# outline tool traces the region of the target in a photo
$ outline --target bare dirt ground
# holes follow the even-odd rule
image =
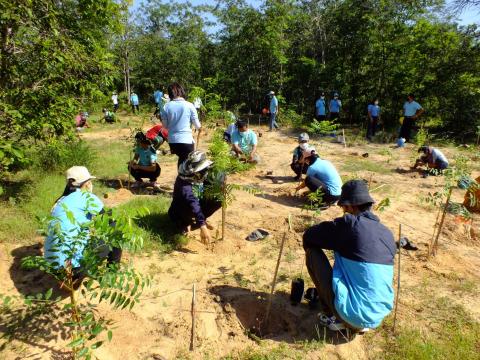
[[[289,165],[295,141],[291,134],[280,132],[268,133],[261,130],[259,152],[263,161],[255,169],[229,178],[232,183],[252,185],[261,190],[261,194],[236,193],[236,200],[228,209],[225,241],[217,240],[211,250],[199,242],[199,234],[193,232],[191,241],[182,249],[166,255],[132,255],[128,256],[138,270],[150,274],[154,285],[144,293],[142,301],[130,311],[107,311],[102,305],[98,311],[116,322],[113,340],[96,351],[98,359],[132,359],[217,358],[259,345],[247,335],[247,329],[263,336],[262,346],[275,346],[283,343],[298,349],[305,340],[324,339],[326,343],[323,347],[305,348],[304,359],[365,359],[374,357],[375,352],[361,335],[350,341],[315,326],[315,311],[310,311],[305,303],[295,306],[289,304],[290,281],[301,274],[308,282],[300,236],[310,223],[342,216],[341,208],[332,207],[316,215],[301,208],[307,198],[292,196],[295,185]],[[438,211],[420,203],[419,198],[441,188],[443,178],[435,177],[423,178],[407,171],[411,161],[411,144],[405,149],[389,149],[389,154],[384,151],[389,145],[367,144],[345,148],[339,144],[316,140],[315,145],[319,154],[335,164],[344,178],[360,177],[369,180],[372,195],[378,202],[389,196],[391,205],[379,214],[382,221],[397,235],[399,223],[403,224],[403,233],[419,246],[419,251],[402,253],[402,295],[400,299],[398,317],[400,325],[406,325],[414,319],[428,323],[427,311],[421,305],[426,292],[433,297],[445,296],[464,306],[476,319],[480,321],[480,300],[476,291],[470,291],[461,285],[468,281],[478,285],[480,276],[479,219],[476,215],[471,229],[456,221],[453,216],[447,215],[445,230],[441,235],[438,255],[426,262],[426,253]],[[60,359],[65,357],[62,346],[66,341],[57,327],[51,327],[47,322],[38,327],[49,331],[32,342],[28,336],[19,336],[0,355],[3,359]],[[0,263],[0,287],[4,293],[19,294],[19,284],[39,284],[40,276],[19,270],[19,249],[12,245],[2,245]],[[287,241],[279,271],[279,282],[274,295],[270,321],[267,325],[262,322],[281,238],[287,230],[286,220],[290,214],[294,230],[286,233]],[[176,162],[162,163],[162,175],[158,182],[166,189],[171,189],[176,175]],[[195,349],[190,352],[192,316],[190,312],[193,282],[197,288],[197,322],[194,333]],[[121,189],[104,200],[110,206],[128,201],[135,196],[126,189]],[[262,241],[249,242],[244,239],[255,228],[264,228],[272,234]],[[102,136],[125,138],[129,130],[84,134],[91,141]],[[220,211],[211,218],[212,225],[220,229]],[[461,202],[464,195],[456,189],[453,200]],[[32,240],[33,247],[43,240],[36,238]],[[203,139],[199,148],[206,149],[207,145]],[[369,156],[365,159],[361,155],[367,152]],[[370,171],[361,169],[367,164]],[[26,327],[26,331],[40,331]],[[453,151],[446,150],[447,157]],[[273,176],[265,175],[272,170]]]

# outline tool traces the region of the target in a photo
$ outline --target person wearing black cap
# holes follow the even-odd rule
[[[394,294],[392,285],[393,281],[393,269],[396,246],[392,232],[379,222],[379,218],[370,211],[374,201],[369,194],[366,182],[362,180],[351,180],[343,185],[338,205],[345,211],[344,216],[331,221],[324,221],[307,229],[303,236],[303,246],[305,250],[307,268],[318,292],[323,313],[318,315],[321,324],[334,331],[348,328],[359,331],[378,327],[386,316],[390,313],[393,307]],[[333,250],[335,260],[332,268],[324,250]]]
[[[143,185],[143,181],[142,178],[149,178],[151,187],[158,188],[159,186],[156,181],[160,175],[161,171],[160,165],[157,162],[157,155],[155,150],[152,146],[151,141],[142,132],[138,132],[135,137],[137,142],[134,159],[128,163],[128,169],[130,173],[136,181],[131,187],[137,188]]]

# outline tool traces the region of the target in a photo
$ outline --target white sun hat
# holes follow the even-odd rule
[[[71,179],[73,179],[72,185],[77,186],[79,186],[85,182],[92,179],[95,179],[96,177],[91,175],[86,167],[82,166],[73,166],[66,171],[66,177],[67,181]]]

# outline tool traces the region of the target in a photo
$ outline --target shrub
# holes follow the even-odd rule
[[[36,154],[33,155],[35,165],[39,170],[48,171],[64,170],[72,166],[78,165],[81,166],[88,166],[92,164],[95,159],[95,155],[90,148],[87,143],[81,140],[62,141],[58,140],[54,140],[40,146]]]

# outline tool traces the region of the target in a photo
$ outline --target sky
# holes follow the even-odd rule
[[[460,14],[458,14],[458,20],[459,24],[464,25],[474,24],[475,23],[480,25],[480,8],[467,8]],[[209,3],[216,3],[215,1],[201,0],[189,0],[194,5]],[[133,10],[138,9],[143,0],[133,0]],[[248,0],[247,2],[253,5],[261,3],[259,0]],[[447,3],[451,3],[453,0],[447,0]]]

